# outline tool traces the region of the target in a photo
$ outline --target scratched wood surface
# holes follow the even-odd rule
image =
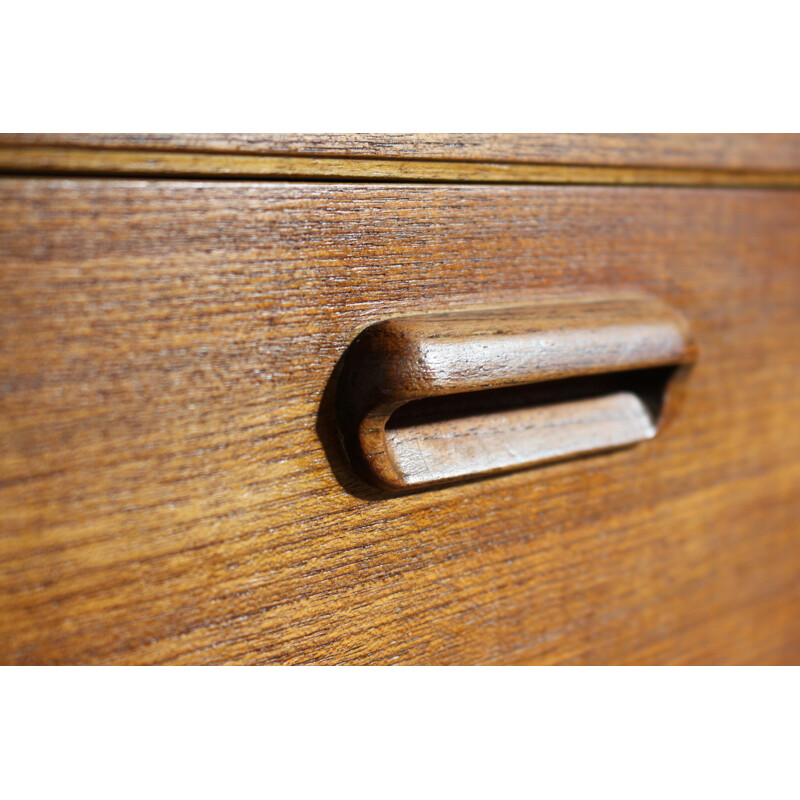
[[[800,193],[794,191],[588,187],[380,186],[89,179],[4,178],[0,182],[0,661],[8,663],[798,663],[800,650]],[[534,300],[543,292],[599,288],[642,289],[680,310],[691,323],[700,354],[679,412],[663,435],[630,449],[394,498],[364,488],[353,479],[335,447],[329,379],[338,359],[359,328],[389,315]]]
[[[459,161],[657,167],[766,170],[800,170],[800,138],[795,134],[705,134],[533,133],[501,134],[473,133],[435,134],[261,134],[253,133],[225,134],[45,133],[2,133],[0,145],[27,145],[221,153],[242,153],[336,157],[422,159],[442,159]]]

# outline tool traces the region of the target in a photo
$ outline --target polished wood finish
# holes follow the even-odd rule
[[[305,156],[345,158],[436,160],[569,165],[585,165],[755,171],[800,171],[800,138],[795,134],[618,134],[610,133],[578,134],[544,134],[538,133],[502,134],[113,134],[50,133],[46,134],[22,134],[0,133],[0,146],[74,147],[100,149]]]
[[[21,178],[0,180],[0,424],[0,657],[7,663],[796,663],[800,657],[800,269],[800,192],[592,187],[402,186]],[[546,292],[607,290],[624,286],[645,292],[680,310],[691,324],[701,355],[691,374],[682,407],[669,428],[644,446],[394,498],[361,487],[338,456],[331,374],[359,329],[392,315],[532,301]]]
[[[478,163],[423,159],[407,160],[384,158],[345,158],[177,152],[25,146],[21,147],[0,147],[0,173],[43,173],[132,176],[242,178],[272,179],[420,182],[542,184],[702,186],[800,188],[800,169],[782,171],[706,169],[514,163]]]
[[[368,480],[381,488],[398,491],[421,488],[478,477],[582,455],[599,453],[633,444],[654,437],[657,424],[644,399],[634,391],[623,390],[576,398],[560,397],[542,402],[535,397],[508,407],[490,407],[469,411],[448,409],[439,416],[428,414],[400,424],[389,424],[380,437],[381,449],[373,448],[361,457],[369,469],[364,471]]]
[[[360,333],[345,354],[337,381],[337,415],[350,461],[367,480],[383,489],[399,491],[627,445],[655,435],[666,386],[662,368],[686,366],[696,358],[685,319],[656,299],[636,293],[540,297],[535,303],[494,308],[477,307],[443,313],[392,318],[372,325]],[[469,394],[468,401],[482,391],[480,409],[453,408],[452,395]],[[416,418],[387,428],[387,423],[411,402],[416,408]],[[635,386],[615,383],[609,392],[607,377],[636,371]],[[431,418],[430,398],[447,398],[443,412]],[[575,378],[605,374],[605,381],[589,380],[576,387]],[[641,375],[654,372],[655,387]],[[515,388],[522,392],[510,393],[496,390]]]

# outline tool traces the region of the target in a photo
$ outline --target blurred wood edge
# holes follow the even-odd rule
[[[95,149],[76,147],[6,146],[0,144],[0,172],[18,174],[105,175],[139,177],[227,178],[231,179],[373,181],[389,182],[452,183],[627,185],[730,187],[800,188],[800,171],[775,171],[547,164],[470,162],[385,158],[286,156],[222,153],[162,152],[146,150]]]

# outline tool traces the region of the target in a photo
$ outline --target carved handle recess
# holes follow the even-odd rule
[[[550,298],[531,304],[392,318],[370,325],[357,336],[344,357],[337,387],[337,414],[343,441],[352,464],[367,481],[388,490],[398,491],[620,447],[654,436],[660,424],[673,412],[686,369],[697,355],[684,318],[655,298],[636,294]]]

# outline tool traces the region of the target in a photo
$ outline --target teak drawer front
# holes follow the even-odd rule
[[[0,658],[11,663],[405,663],[796,662],[800,654],[800,197],[799,191],[655,188],[380,185],[8,178],[0,181],[0,376],[3,385],[0,442]],[[633,448],[407,495],[383,496],[357,485],[335,450],[328,382],[335,364],[359,329],[386,316],[534,300],[543,293],[599,288],[641,289],[680,310],[692,325],[699,353],[680,412],[664,434]]]

